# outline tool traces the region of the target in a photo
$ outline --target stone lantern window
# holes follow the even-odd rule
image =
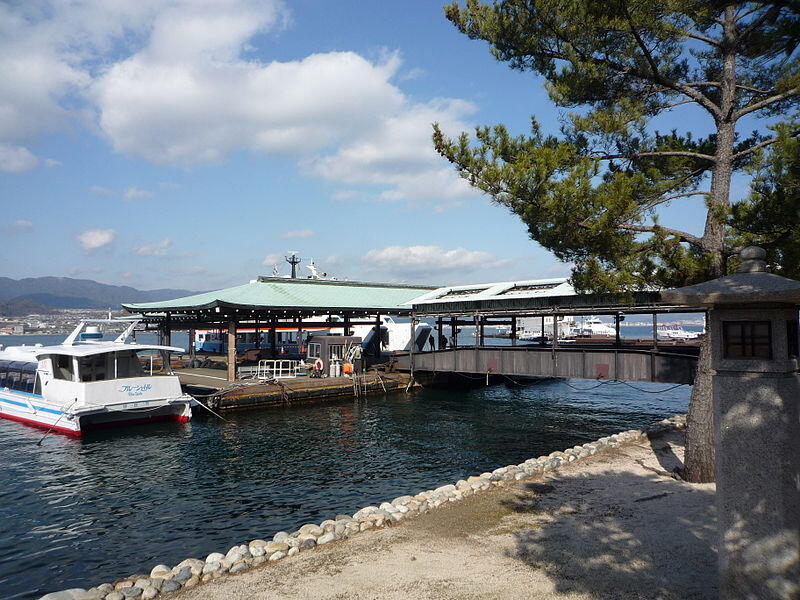
[[[772,359],[772,330],[770,321],[722,321],[723,333],[723,355],[725,359],[748,358],[761,358]]]

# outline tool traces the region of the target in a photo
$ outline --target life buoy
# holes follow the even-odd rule
[[[321,372],[323,370],[324,366],[323,362],[320,358],[316,358],[313,364],[313,369]]]
[[[342,366],[342,370],[344,374],[352,374],[353,372],[353,365],[349,362],[344,362]]]

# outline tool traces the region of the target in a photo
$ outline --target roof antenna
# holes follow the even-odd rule
[[[296,266],[301,262],[301,259],[297,257],[297,251],[289,251],[290,256],[285,257],[286,261],[291,265],[291,278],[297,278]]]

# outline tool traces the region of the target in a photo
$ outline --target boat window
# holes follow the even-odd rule
[[[148,374],[149,372],[149,356],[142,356],[141,361],[137,351],[131,350],[116,352],[117,367],[116,368],[116,377],[121,378],[140,377],[146,374],[143,368],[142,361],[145,361],[148,365]]]
[[[337,344],[329,346],[329,359],[343,359],[343,350],[344,346],[341,344]]]
[[[106,380],[113,377],[113,358],[112,353],[107,353],[103,354],[97,354],[79,358],[79,376],[81,382],[89,382]],[[111,361],[111,368],[109,371],[108,364]]]
[[[318,343],[309,343],[308,354],[309,358],[319,358],[321,353],[321,345]]]
[[[41,378],[38,372],[35,375],[35,380],[34,384],[33,393],[40,396],[42,395],[42,393],[41,386],[42,388]]]
[[[20,377],[20,373],[15,370],[8,370],[5,385],[8,389],[13,390],[17,390],[19,387]]]
[[[8,362],[5,386],[9,389],[28,393],[32,393],[33,391],[38,363],[34,363],[18,361]]]
[[[0,388],[7,387],[6,381],[9,361],[0,360]]]
[[[74,357],[66,355],[52,355],[53,373],[54,378],[69,381],[74,381],[73,358]]]

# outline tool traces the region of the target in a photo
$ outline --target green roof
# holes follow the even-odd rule
[[[130,312],[145,312],[158,311],[163,312],[197,310],[221,307],[252,309],[304,310],[321,309],[336,309],[406,311],[411,309],[410,301],[430,291],[435,287],[408,285],[343,281],[296,279],[263,277],[243,285],[166,301],[126,304],[121,305]]]

